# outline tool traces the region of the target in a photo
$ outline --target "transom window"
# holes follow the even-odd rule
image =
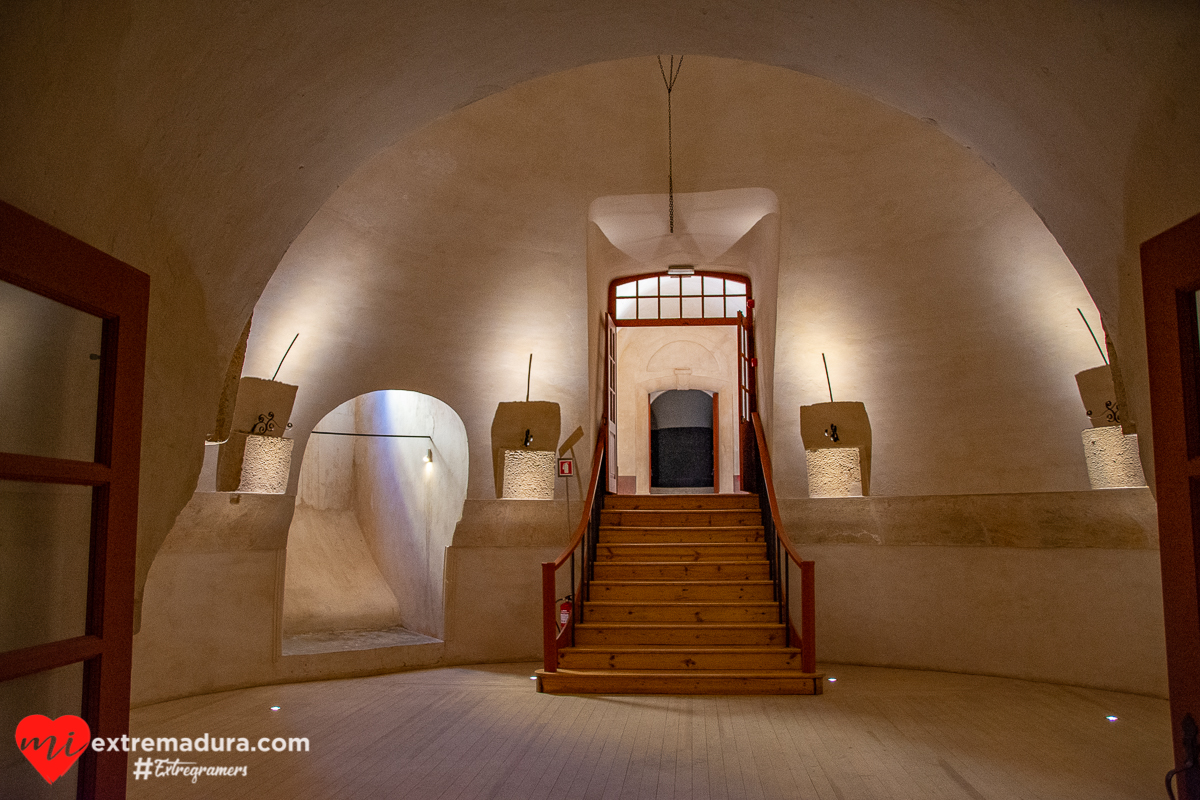
[[[613,283],[610,298],[610,310],[617,324],[635,324],[677,320],[703,324],[735,323],[739,314],[746,315],[749,292],[748,279],[723,273],[701,274],[680,276],[662,275],[637,276]]]

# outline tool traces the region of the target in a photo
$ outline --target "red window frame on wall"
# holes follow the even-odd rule
[[[149,291],[149,276],[10,205],[0,202],[0,280],[102,319],[100,367],[94,459],[87,461],[0,452],[0,480],[92,486],[87,613],[84,635],[0,653],[0,683],[79,663],[83,664],[82,707],[79,714],[88,724],[93,738],[128,735],[142,408]],[[78,761],[77,798],[124,797],[127,778],[127,757],[121,752],[97,753],[89,747]]]
[[[620,277],[610,282],[608,296],[608,311],[616,326],[715,325],[738,325],[737,313],[729,314],[729,305],[725,298],[733,299],[744,298],[743,315],[749,317],[749,310],[753,308],[752,284],[748,276],[732,273],[696,270],[692,275],[670,275],[665,271],[660,271]],[[641,286],[637,295],[627,296],[618,296],[618,288],[645,281],[662,278],[683,280],[689,278],[701,279],[701,293],[686,296],[700,301],[702,313],[699,317],[682,317],[682,294],[662,294],[657,287],[653,293],[640,294]],[[651,301],[655,304],[655,318],[618,317],[618,300]],[[660,304],[664,301],[680,301],[680,317],[663,317],[659,314]],[[723,307],[721,316],[703,316],[707,300],[714,300],[721,297]],[[744,286],[744,294],[728,293],[726,281],[731,281]],[[709,282],[703,280],[722,280],[722,291],[708,293]]]
[[[747,474],[748,442],[753,433],[750,422],[750,414],[757,409],[753,327],[754,302],[750,277],[735,273],[696,270],[690,275],[670,276],[666,270],[619,277],[610,282],[608,294],[608,390],[605,420],[609,420],[615,413],[616,392],[615,327],[675,326],[680,325],[737,325],[738,361],[738,423],[737,440],[738,454],[735,460],[734,491],[741,491],[742,475]],[[636,295],[618,297],[618,288],[653,278],[701,278],[701,294],[689,296],[700,298],[703,311],[706,298],[722,298],[722,316],[682,317],[682,294],[661,294],[661,281],[655,291],[642,294],[640,285]],[[618,299],[655,300],[680,298],[680,317],[662,317],[659,313],[654,319],[618,318]],[[721,293],[705,294],[704,278],[722,280]],[[616,492],[617,477],[614,457],[610,461],[609,492]],[[616,453],[616,427],[610,422],[608,444],[610,453]],[[744,286],[744,294],[729,293],[727,281],[733,281]],[[744,305],[738,308],[725,302],[726,298],[744,298]]]

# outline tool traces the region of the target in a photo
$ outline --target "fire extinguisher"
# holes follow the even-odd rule
[[[572,606],[571,598],[569,595],[560,606],[559,613],[560,625],[565,626],[568,622],[571,616]]]

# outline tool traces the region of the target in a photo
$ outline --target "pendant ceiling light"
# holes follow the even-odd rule
[[[660,55],[658,61],[667,94],[668,126],[668,178],[669,200],[669,232],[674,234],[673,178],[672,128],[671,109],[671,94],[682,65],[683,56],[681,55],[676,65],[675,56],[670,56],[668,65],[664,66]]]

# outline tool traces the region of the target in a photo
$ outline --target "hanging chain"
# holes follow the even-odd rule
[[[669,196],[669,216],[670,234],[674,232],[673,178],[672,127],[671,102],[671,93],[682,65],[683,56],[681,55],[677,66],[673,55],[670,57],[669,66],[665,69],[660,56],[658,56],[658,62],[667,92],[668,108],[668,174]]]

